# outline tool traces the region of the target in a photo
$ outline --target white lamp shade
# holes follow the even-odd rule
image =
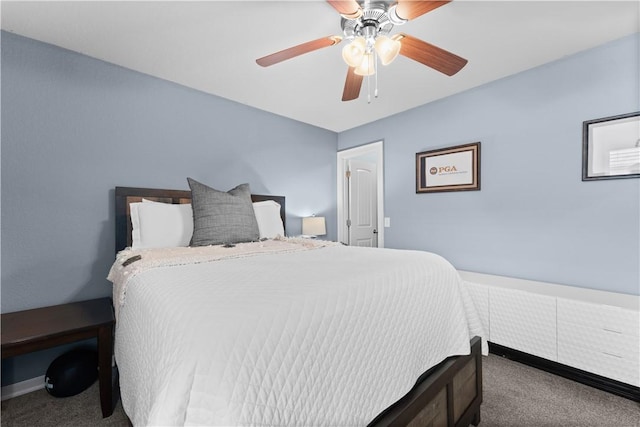
[[[378,36],[375,42],[375,49],[379,57],[382,64],[387,65],[391,63],[398,55],[400,51],[401,45],[400,41],[392,39],[386,36]]]
[[[369,76],[375,74],[375,70],[374,57],[373,52],[365,54],[361,64],[354,71],[355,74],[363,76]]]
[[[362,63],[366,48],[366,43],[364,37],[357,37],[349,44],[345,45],[342,51],[342,56],[345,62],[351,67],[358,67]]]
[[[306,217],[302,219],[302,235],[313,236],[326,235],[326,226],[324,217]]]

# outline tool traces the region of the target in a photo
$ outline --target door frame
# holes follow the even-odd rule
[[[346,163],[350,159],[373,155],[377,166],[377,178],[376,182],[377,192],[377,226],[378,234],[377,243],[379,248],[384,248],[384,168],[383,145],[384,139],[374,142],[343,150],[337,152],[337,220],[338,242],[346,241],[348,231],[346,225],[346,217],[345,210],[347,206],[345,184]]]

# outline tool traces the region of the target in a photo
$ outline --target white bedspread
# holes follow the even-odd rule
[[[122,405],[134,425],[183,425],[340,426],[365,425],[409,390],[420,374],[449,356],[468,354],[470,336],[483,335],[477,314],[455,269],[443,258],[427,252],[346,247],[338,244],[315,248],[307,246],[300,250],[260,251],[252,255],[166,266],[151,266],[131,274],[119,274],[118,290],[126,289],[126,297],[113,295],[120,312],[116,330],[115,354],[120,373]],[[298,243],[287,241],[273,244],[293,245]]]

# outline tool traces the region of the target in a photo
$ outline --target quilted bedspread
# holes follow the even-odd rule
[[[252,256],[215,257],[208,261],[167,263],[137,269],[135,274],[121,274],[116,284],[121,295],[113,295],[119,310],[114,353],[119,367],[122,406],[134,425],[363,426],[411,389],[420,374],[449,356],[468,354],[470,337],[482,334],[480,321],[455,269],[444,258],[428,252],[321,245],[292,250],[296,242],[282,242],[285,250],[256,251]]]

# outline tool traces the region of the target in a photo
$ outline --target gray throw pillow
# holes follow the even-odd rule
[[[190,178],[187,178],[192,194],[192,203],[194,223],[193,235],[190,246],[201,246],[255,241],[259,240],[259,230],[252,203],[249,184],[242,184],[227,192],[218,191]]]

